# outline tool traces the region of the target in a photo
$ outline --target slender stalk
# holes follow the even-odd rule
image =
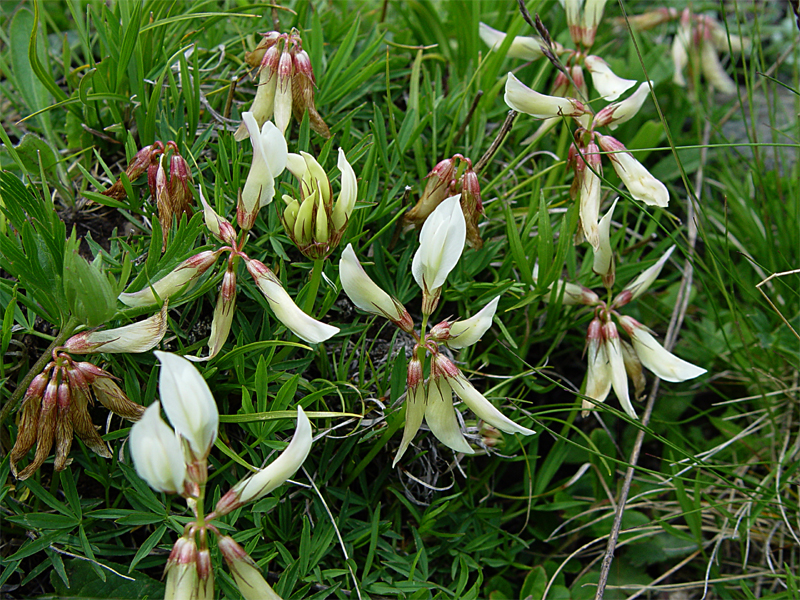
[[[304,302],[304,311],[311,316],[318,291],[325,259],[315,259],[312,270],[310,283],[307,289],[307,293]]]
[[[75,331],[79,324],[78,320],[74,317],[70,317],[70,319],[44,352],[34,364],[22,380],[0,412],[0,425],[2,425],[10,415],[17,407],[25,392],[35,376],[42,371],[49,360],[51,360],[53,350],[62,345]]]
[[[496,137],[495,138],[487,151],[475,164],[474,171],[479,174],[488,164],[501,146],[505,138],[509,133],[518,114],[516,111],[510,110]]]

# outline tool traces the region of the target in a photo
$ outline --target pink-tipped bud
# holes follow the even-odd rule
[[[428,334],[428,338],[436,342],[444,342],[451,338],[450,329],[451,324],[449,321],[445,320],[432,327]]]
[[[433,357],[432,370],[432,376],[436,371],[436,375],[448,377],[452,378],[456,378],[460,376],[460,371],[454,363],[446,357],[440,354],[438,354]]]
[[[235,299],[236,291],[236,274],[234,270],[229,267],[224,274],[220,290],[220,296],[223,301],[230,302]]]
[[[275,98],[275,124],[280,131],[284,133],[289,123],[292,112],[293,95],[292,91],[293,69],[293,61],[290,53],[285,48],[278,63],[277,75],[278,77]]]
[[[126,175],[130,181],[137,179],[155,162],[157,163],[159,157],[164,151],[164,146],[159,140],[153,144],[145,147],[138,151],[134,158],[129,164],[126,170]]]
[[[309,55],[303,49],[294,53],[294,63],[296,72],[309,78],[313,84],[315,80],[312,66]]]
[[[582,97],[586,98],[588,95],[588,88],[585,79],[584,75],[583,70],[579,65],[575,65],[570,68],[570,73],[573,82]]]
[[[266,50],[263,57],[262,61],[260,62],[259,71],[267,70],[270,78],[278,72],[278,67],[281,57],[280,45],[276,44]]]
[[[424,382],[424,375],[421,362],[416,354],[415,354],[409,362],[407,370],[407,386],[410,388],[414,388]]]
[[[478,177],[471,167],[467,167],[461,179],[461,206],[466,222],[467,242],[471,248],[478,249],[482,248],[483,244],[478,227],[478,223],[484,212],[479,182]]]
[[[181,155],[176,152],[171,156],[170,165],[169,198],[174,211],[178,218],[182,215],[186,215],[187,219],[191,217],[193,197],[191,172],[186,161]]]
[[[92,384],[96,378],[100,377],[114,379],[114,377],[108,372],[89,362],[75,362],[74,367],[75,371],[83,378],[87,384]]]
[[[444,200],[451,195],[455,182],[456,164],[453,158],[448,158],[439,162],[428,175],[426,186],[416,205],[403,216],[404,224],[420,227],[435,208]]]

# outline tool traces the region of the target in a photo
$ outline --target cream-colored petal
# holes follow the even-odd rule
[[[429,428],[438,440],[456,452],[460,452],[474,455],[474,451],[469,445],[463,435],[453,405],[451,385],[442,377],[432,379],[428,384],[427,399],[425,410],[425,420]]]

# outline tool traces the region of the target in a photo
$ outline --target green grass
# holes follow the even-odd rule
[[[211,205],[232,221],[252,156],[251,142],[235,143],[233,132],[256,92],[243,58],[266,30],[298,28],[315,70],[317,108],[331,129],[330,141],[311,131],[307,118],[286,130],[290,152],[309,151],[328,172],[337,191],[336,149],[343,147],[359,179],[358,204],[340,246],[324,264],[313,315],[342,329],[339,335],[310,349],[277,322],[242,266],[233,329],[220,355],[200,368],[218,402],[223,425],[211,455],[208,497],[214,501],[288,439],[295,420],[268,415],[296,407],[364,416],[312,418],[318,440],[293,483],[217,522],[245,548],[283,598],[545,598],[592,599],[637,433],[643,432],[605,598],[652,598],[681,589],[693,598],[795,598],[800,530],[797,490],[800,300],[799,31],[776,7],[739,3],[692,3],[754,43],[748,55],[721,55],[739,88],[732,97],[711,93],[698,74],[688,90],[673,85],[669,46],[676,22],[631,35],[611,23],[623,13],[610,1],[595,47],[622,77],[652,80],[659,108],[649,99],[636,117],[613,132],[671,191],[669,210],[651,208],[631,199],[610,167],[605,169],[603,214],[621,190],[612,230],[617,262],[616,292],[675,243],[678,248],[649,292],[622,310],[662,336],[676,314],[675,354],[709,371],[695,381],[659,384],[647,424],[626,418],[613,394],[586,419],[579,414],[587,362],[582,354],[591,311],[542,300],[557,277],[602,291],[587,244],[573,245],[578,217],[566,155],[574,126],[559,124],[541,142],[526,143],[540,123],[522,113],[479,179],[487,216],[482,223],[483,250],[467,249],[450,276],[431,324],[451,316],[470,316],[502,292],[495,323],[479,344],[454,353],[461,369],[505,414],[538,432],[533,438],[505,435],[499,445],[474,457],[456,456],[427,432],[420,432],[396,470],[390,466],[402,434],[406,366],[414,341],[384,321],[357,311],[342,292],[338,274],[339,251],[350,242],[376,283],[404,303],[419,325],[421,294],[410,273],[418,235],[398,230],[402,214],[421,194],[427,173],[440,160],[459,152],[476,163],[491,144],[508,111],[502,96],[507,71],[547,94],[556,71],[545,59],[530,63],[489,52],[478,36],[478,22],[522,35],[534,35],[512,2],[418,0],[411,2],[290,2],[275,8],[238,2],[80,2],[69,0],[0,6],[1,201],[2,403],[6,404],[70,317],[58,300],[64,239],[75,227],[85,255],[99,255],[121,289],[139,289],[193,254],[214,247],[199,216],[171,230],[165,253],[145,176],[129,183],[123,201],[102,196],[142,145],[175,139]],[[114,455],[102,460],[75,440],[69,469],[54,473],[51,458],[30,480],[15,481],[6,456],[18,433],[14,417],[2,422],[0,588],[9,597],[160,597],[166,555],[192,515],[180,498],[154,492],[135,474],[125,442],[131,426],[100,407],[90,411]],[[276,202],[261,211],[245,251],[274,270],[301,305],[313,291],[312,265],[285,236],[279,217],[280,194],[297,190],[289,172],[279,177]],[[209,272],[190,292],[171,300],[164,349],[192,355],[204,350],[220,277]],[[158,398],[156,357],[148,353],[93,358],[118,378],[131,399],[146,406]],[[527,2],[561,44],[571,46],[563,11],[556,1]],[[212,555],[219,596],[241,598],[214,545]],[[121,309],[108,326],[122,326],[153,311]],[[689,302],[682,306],[678,292],[691,264]],[[653,7],[651,2],[623,2],[629,16]],[[480,439],[474,414],[463,413],[472,440]],[[479,91],[484,92],[462,134],[457,136]],[[225,111],[233,79],[237,80],[229,117]]]

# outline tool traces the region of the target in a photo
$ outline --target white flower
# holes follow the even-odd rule
[[[311,424],[302,407],[298,406],[297,413],[297,425],[295,433],[290,443],[278,457],[268,466],[235,485],[228,493],[234,496],[237,504],[242,505],[263,497],[281,485],[299,469],[308,456],[312,442],[312,435]],[[224,497],[219,503],[225,506]],[[217,510],[219,513],[221,507],[218,503]],[[222,514],[229,511],[223,508]]]
[[[171,353],[156,351],[155,353],[162,365],[159,380],[160,397],[166,413],[177,434],[187,443],[191,459],[203,459],[207,456],[217,436],[219,417],[216,403],[205,381],[193,364],[183,357]]]
[[[406,451],[408,446],[415,436],[419,429],[426,413],[426,402],[425,385],[422,381],[421,365],[415,356],[409,364],[409,379],[405,404],[406,408],[404,430],[402,439],[392,464],[394,468]],[[412,377],[412,370],[416,368],[419,374],[419,380],[415,383],[411,381]]]
[[[453,349],[459,349],[467,347],[479,341],[492,324],[493,318],[496,311],[500,296],[497,296],[472,317],[468,319],[454,322],[449,328],[449,337],[446,341],[447,346]]]
[[[583,234],[586,239],[595,250],[599,247],[600,241],[598,230],[598,220],[601,201],[601,181],[597,173],[587,167],[578,174],[580,186],[579,191],[579,210],[581,223]]]
[[[627,80],[615,75],[607,63],[601,58],[597,56],[591,55],[586,57],[584,64],[591,73],[593,85],[602,98],[608,101],[613,101],[617,99],[626,91],[636,84],[636,80]]]
[[[629,397],[627,372],[625,366],[622,351],[621,343],[617,329],[614,323],[609,321],[603,325],[603,332],[605,351],[608,362],[608,366],[612,387],[625,412],[632,418],[636,420],[637,416]]]
[[[642,364],[660,378],[669,382],[680,382],[695,378],[707,372],[706,370],[681,359],[668,351],[640,324],[630,317],[622,317],[620,321],[622,325],[631,337],[633,348]]]
[[[338,332],[339,328],[318,321],[305,313],[300,309],[282,286],[279,279],[264,265],[256,260],[248,260],[247,267],[259,289],[265,297],[278,320],[296,335],[305,341],[314,344],[327,340]]]
[[[548,289],[552,291],[555,286],[555,293],[547,294],[542,297],[543,301],[548,302],[561,296],[561,305],[583,305],[592,306],[598,304],[600,300],[597,294],[593,291],[585,287],[558,279],[549,285]],[[538,282],[539,267],[537,262],[534,266],[532,275],[534,281]]]
[[[595,126],[608,126],[612,130],[616,129],[620,124],[628,121],[636,115],[649,95],[650,85],[646,80],[638,87],[636,91],[623,101],[617,102],[609,105],[598,112],[594,119]]]
[[[180,445],[172,429],[160,418],[160,402],[155,402],[145,410],[141,419],[132,426],[130,434],[130,450],[137,474],[155,490],[170,493],[182,492],[186,471],[186,467]]]
[[[238,588],[245,600],[283,600],[274,591],[264,579],[257,565],[237,542],[228,536],[218,536],[218,546],[231,572]]]
[[[610,153],[608,156],[616,172],[632,196],[650,206],[666,207],[669,202],[669,193],[665,185],[657,179],[637,160],[628,152],[626,147],[613,137],[598,135],[598,143],[603,150]]]
[[[165,302],[160,312],[147,319],[121,327],[107,330],[82,332],[70,338],[63,346],[67,351],[79,354],[84,354],[100,352],[105,353],[139,353],[148,351],[157,345],[164,337],[167,326],[167,303]]]
[[[505,433],[511,434],[534,435],[534,431],[521,426],[505,416],[468,381],[460,371],[456,377],[450,379],[453,390],[456,394],[471,410],[479,418]]]
[[[547,118],[561,116],[569,116],[578,117],[586,112],[582,103],[575,99],[544,95],[533,90],[518,80],[512,73],[508,73],[508,77],[506,82],[504,99],[506,103],[512,110],[525,113],[538,118]]]
[[[433,292],[441,287],[461,256],[466,238],[466,222],[460,204],[460,193],[444,200],[429,216],[423,225],[419,238],[420,246],[412,260],[412,273],[419,286],[426,292]]]
[[[600,275],[606,275],[612,271],[612,264],[613,254],[610,242],[610,228],[614,210],[619,199],[615,199],[614,202],[609,210],[600,221],[598,226],[599,244],[598,248],[594,251],[593,268],[594,272]]]
[[[233,320],[236,297],[236,272],[229,266],[223,277],[213,315],[210,334],[208,343],[209,349],[209,355],[203,358],[187,355],[186,358],[194,362],[204,362],[212,359],[220,352],[229,335]]]
[[[735,93],[737,88],[735,83],[722,66],[719,59],[717,52],[710,40],[703,40],[701,44],[700,61],[702,70],[705,77],[712,87],[727,95],[731,95]]]
[[[193,256],[181,263],[168,274],[139,291],[131,293],[123,293],[119,295],[119,300],[127,306],[134,308],[149,306],[157,303],[156,295],[163,301],[180,292],[185,288],[194,284],[199,277],[215,263],[221,251],[204,251]]]
[[[271,121],[266,121],[260,131],[257,123],[252,113],[246,111],[242,116],[248,131],[253,147],[253,157],[251,167],[241,196],[242,208],[248,214],[256,214],[258,209],[270,203],[274,195],[274,179],[281,174],[286,166],[288,150],[286,142],[280,130]]]
[[[675,248],[673,244],[656,263],[644,271],[626,286],[620,294],[620,296],[625,295],[626,303],[642,295],[652,284],[657,278],[664,265],[671,255]],[[630,298],[626,297],[630,294]]]
[[[519,58],[525,60],[535,60],[543,56],[540,45],[541,41],[534,37],[529,37],[517,36],[513,40],[507,52],[508,58]],[[483,42],[487,44],[494,51],[498,51],[508,34],[497,30],[480,21],[479,26],[479,35]]]
[[[357,179],[354,170],[347,160],[343,150],[339,147],[337,166],[341,173],[341,190],[333,209],[332,219],[334,227],[341,231],[347,223],[354,209],[357,197]]]
[[[611,375],[609,361],[606,353],[602,330],[602,322],[596,318],[590,323],[587,336],[588,344],[588,366],[585,392],[585,396],[599,402],[604,402],[611,389]],[[589,409],[593,408],[593,404],[587,400],[582,401],[583,416],[587,415]]]
[[[452,395],[453,391],[451,386],[446,377],[432,377],[427,386],[427,393],[425,411],[425,420],[427,425],[436,438],[454,451],[474,455],[474,451],[469,445],[463,435],[458,421],[453,403]]]
[[[384,317],[398,324],[405,321],[410,321],[410,317],[404,307],[376,284],[371,279],[366,273],[357,258],[351,244],[348,244],[342,254],[339,265],[339,271],[343,289],[352,302],[361,310]]]

